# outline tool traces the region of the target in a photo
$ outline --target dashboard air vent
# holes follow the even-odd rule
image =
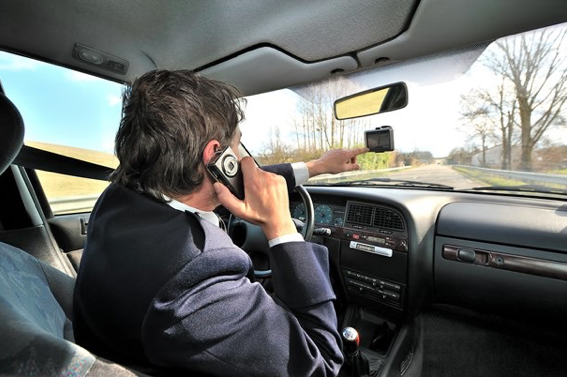
[[[402,219],[398,214],[391,210],[384,208],[376,208],[372,226],[373,225],[375,227],[391,229],[400,231],[404,231],[404,227]]]
[[[372,222],[373,207],[357,204],[350,204],[347,211],[346,222],[351,223],[370,226]]]

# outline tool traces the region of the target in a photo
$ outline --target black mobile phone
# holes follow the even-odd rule
[[[244,188],[242,175],[238,158],[229,145],[216,153],[214,158],[208,163],[206,167],[211,176],[217,181],[224,185],[239,199],[244,199]]]

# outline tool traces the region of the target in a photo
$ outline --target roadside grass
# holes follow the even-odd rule
[[[531,183],[524,181],[511,179],[499,177],[485,172],[469,169],[463,167],[459,167],[453,166],[452,168],[457,171],[469,177],[473,178],[477,180],[485,183],[489,186],[517,186],[528,185]],[[537,184],[537,186],[542,186],[547,187],[553,189],[565,190],[567,187],[564,185],[552,183],[542,182]],[[558,170],[553,172],[546,172],[549,174],[567,174],[567,169],[562,170]]]
[[[374,178],[383,177],[387,176],[393,173],[399,172],[401,170],[384,170],[386,171],[374,170],[365,171],[363,170],[350,173],[343,173],[336,175],[327,174],[316,177],[309,180],[308,183],[315,184],[319,184],[346,183],[354,181],[363,180]],[[408,167],[402,171],[406,171],[413,168],[412,167]]]
[[[547,171],[546,173],[551,174],[555,174],[562,175],[560,174],[567,175],[567,169],[560,169],[559,170],[555,170]]]
[[[526,183],[522,181],[504,178],[488,174],[484,172],[474,170],[461,167],[456,167],[454,166],[451,168],[457,171],[466,176],[473,178],[478,181],[485,183],[490,186],[513,186],[522,185]]]

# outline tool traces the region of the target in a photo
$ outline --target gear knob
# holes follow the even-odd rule
[[[356,356],[359,352],[360,339],[358,331],[352,327],[346,327],[342,330],[341,334],[344,346],[344,351],[347,356]]]

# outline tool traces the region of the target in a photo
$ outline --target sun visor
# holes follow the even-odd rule
[[[483,43],[465,48],[412,59],[400,62],[343,75],[328,83],[336,99],[382,86],[389,85],[396,82],[415,83],[422,85],[437,84],[455,79],[466,73],[487,47],[489,43]],[[300,96],[308,100],[313,97],[310,86],[301,85],[290,89]]]
[[[330,77],[333,73],[353,71],[357,67],[357,61],[351,57],[344,56],[322,61],[311,63],[302,62],[278,50],[268,47],[262,47],[245,53],[199,72],[210,78],[229,83],[235,86],[246,96],[320,80]]]
[[[567,19],[567,8],[564,0],[547,0],[544,7],[540,1],[524,1],[510,0],[488,1],[454,0],[449,1],[431,0],[421,0],[409,27],[405,32],[388,42],[360,51],[357,55],[362,66],[367,67],[377,64],[384,64],[407,60],[421,56],[434,54],[438,52],[457,49],[483,41],[487,43],[504,36],[563,22]]]

